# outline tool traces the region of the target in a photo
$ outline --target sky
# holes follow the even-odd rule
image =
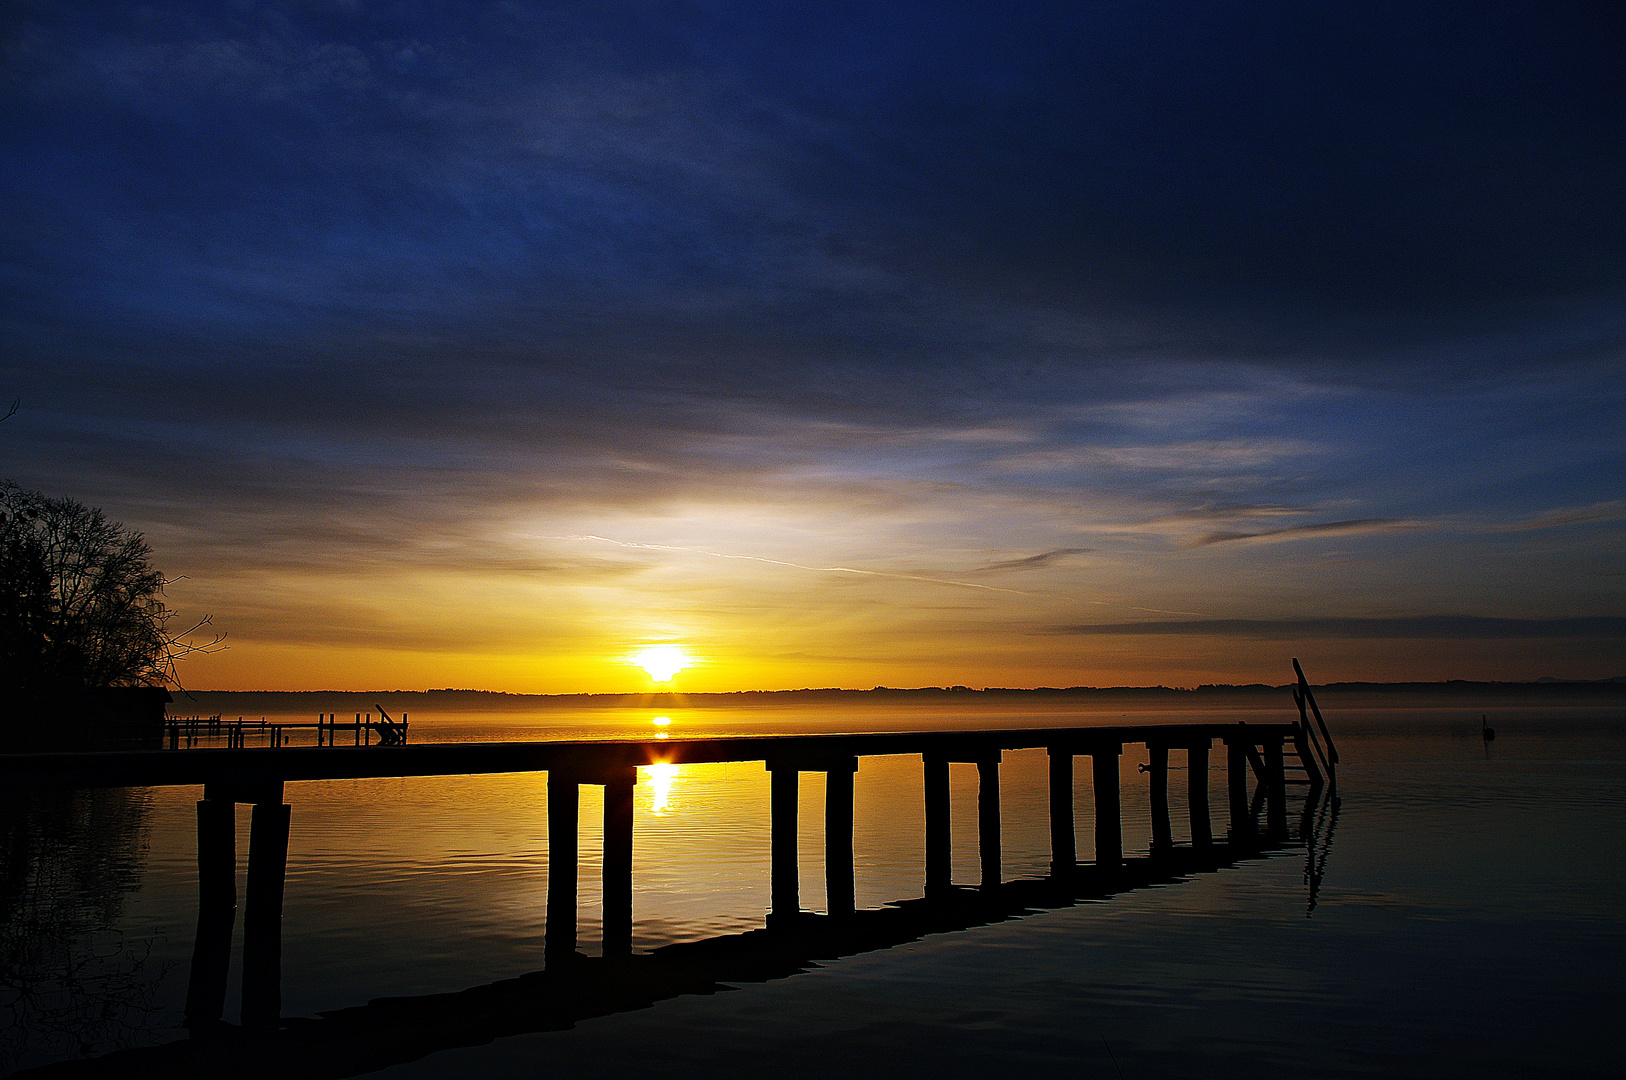
[[[692,691],[888,685],[1056,686],[1287,682],[1297,655],[1315,680],[1592,679],[1626,675],[1626,122],[1626,15],[1604,3],[404,3],[17,3],[0,16],[0,397],[20,407],[0,428],[0,478],[97,506],[149,539],[181,620],[210,616],[230,648],[183,664],[190,689],[478,688],[538,693],[647,691],[655,684],[627,657],[648,644],[677,644],[694,662],[663,687]]]

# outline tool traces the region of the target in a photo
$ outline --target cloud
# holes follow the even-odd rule
[[[1070,555],[1091,552],[1092,548],[1069,547],[1057,549],[1021,558],[999,562],[978,568],[974,572],[985,573],[1009,570],[1025,570],[1042,568]]]
[[[1398,617],[1322,617],[1287,619],[1203,619],[1064,625],[1053,628],[1052,633],[1088,635],[1129,635],[1238,637],[1267,640],[1306,639],[1418,639],[1475,640],[1542,638],[1626,638],[1626,617],[1600,616],[1538,619],[1485,617],[1461,615]]]
[[[1385,518],[1368,518],[1290,526],[1279,529],[1252,532],[1218,531],[1208,533],[1193,541],[1193,546],[1208,546],[1222,543],[1257,540],[1270,541],[1283,541],[1330,536],[1363,535],[1416,530],[1427,526],[1422,522]]]
[[[1499,526],[1496,531],[1518,532],[1552,528],[1575,524],[1626,520],[1626,500],[1610,500],[1585,506],[1562,508],[1544,512],[1519,519]]]

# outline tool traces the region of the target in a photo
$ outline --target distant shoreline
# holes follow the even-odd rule
[[[512,710],[525,708],[767,705],[781,703],[846,701],[851,703],[974,700],[1096,700],[1193,703],[1202,700],[1227,701],[1288,696],[1292,684],[1207,684],[1192,688],[1161,687],[969,688],[965,686],[867,689],[815,688],[721,692],[652,691],[640,693],[525,694],[464,689],[345,691],[175,691],[170,713],[223,712],[246,708],[252,700],[255,710],[286,712],[317,710],[319,701],[331,709],[371,709],[375,703],[406,709]],[[1378,683],[1348,682],[1315,685],[1319,695],[1336,698],[1423,699],[1457,703],[1472,701],[1618,704],[1626,701],[1626,678],[1595,681],[1479,682],[1467,681]]]

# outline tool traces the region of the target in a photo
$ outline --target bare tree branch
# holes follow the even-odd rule
[[[223,650],[221,633],[204,642],[188,640],[211,621],[207,616],[177,634],[171,624],[178,614],[162,600],[167,579],[151,565],[151,549],[142,536],[106,519],[102,512],[67,499],[52,499],[0,482],[0,678],[6,685],[50,691],[116,686],[177,684],[177,660]]]

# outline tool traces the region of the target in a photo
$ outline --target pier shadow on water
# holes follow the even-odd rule
[[[826,961],[1175,882],[1293,849],[1309,850],[1305,873],[1311,912],[1337,813],[1336,784],[1325,787],[1302,745],[1302,725],[1192,725],[987,733],[698,740],[660,744],[593,743],[399,749],[388,754],[310,751],[20,756],[2,763],[13,777],[69,787],[205,781],[197,808],[197,924],[185,1008],[190,1038],[164,1045],[81,1057],[20,1072],[32,1077],[353,1076],[499,1038],[569,1028],[584,1020],[648,1007],[660,1001],[797,975]],[[530,769],[548,772],[547,926],[543,970],[453,993],[384,999],[303,1019],[282,1017],[281,940],[291,807],[283,801],[285,780],[317,771],[335,775],[389,771],[399,775],[515,770],[518,753],[531,754]],[[641,956],[633,953],[633,793],[639,766],[658,752],[691,760],[764,761],[770,776],[771,906],[765,928],[661,947]],[[924,769],[924,894],[861,911],[854,906],[853,783],[860,755],[918,752]],[[1047,748],[1051,861],[1046,876],[1008,881],[1003,875],[1000,776],[1004,750],[1025,745]],[[603,956],[578,953],[579,793],[584,784],[603,787]],[[824,774],[826,914],[806,913],[800,904],[798,842],[799,777],[807,771]],[[955,761],[976,765],[978,886],[952,880],[949,768]],[[1126,739],[1146,743],[1151,842],[1147,856],[1124,856],[1120,762]],[[241,1027],[224,1022],[237,902],[236,806],[252,804],[242,939]],[[1076,850],[1074,775],[1079,756],[1092,758],[1095,859],[1082,863]],[[1173,842],[1168,779],[1171,748],[1186,755],[1190,843]],[[1210,821],[1208,752],[1214,738],[1225,743],[1226,830],[1218,836]],[[1289,826],[1287,741],[1299,746],[1309,791],[1294,829]]]
[[[1052,868],[1050,876],[975,886],[939,885],[926,896],[838,914],[778,913],[765,928],[670,945],[639,955],[613,949],[597,958],[553,947],[543,970],[450,993],[382,999],[309,1018],[277,1017],[276,929],[267,890],[281,890],[281,877],[263,872],[250,880],[245,927],[244,942],[243,1026],[221,1022],[232,915],[217,880],[213,914],[203,901],[188,1000],[192,1037],[160,1046],[132,1049],[25,1070],[18,1077],[350,1077],[513,1036],[565,1030],[587,1020],[642,1009],[685,995],[708,995],[793,976],[846,957],[1085,903],[1098,903],[1143,888],[1172,885],[1253,860],[1302,854],[1312,911],[1338,809],[1334,793],[1310,791],[1292,832],[1269,824],[1263,789],[1250,802],[1248,820],[1234,823],[1226,839],[1188,845],[1159,844],[1146,856]],[[268,813],[259,836],[285,834],[287,818]]]

